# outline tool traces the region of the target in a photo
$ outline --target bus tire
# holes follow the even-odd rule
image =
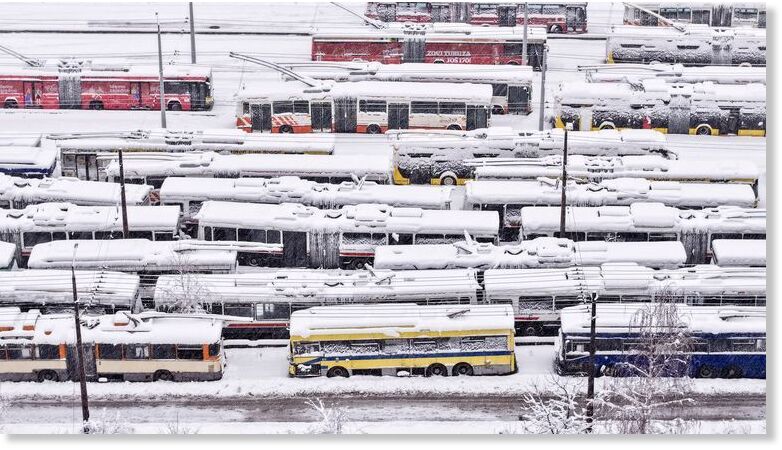
[[[153,375],[153,381],[174,381],[174,377],[172,373],[166,370],[157,370]]]
[[[180,102],[176,101],[169,101],[167,105],[167,109],[171,111],[180,111],[182,110],[182,106]]]
[[[293,132],[293,130],[291,126],[289,125],[282,125],[279,130],[280,133],[288,134],[292,134]]]
[[[611,364],[604,367],[603,372],[604,376],[614,377],[618,376],[618,371],[616,367],[616,366]]]
[[[89,102],[88,109],[93,110],[102,110],[104,109],[104,105],[102,101],[94,100]]]
[[[696,129],[696,135],[710,135],[712,134],[712,130],[710,126],[708,125],[699,125]]]
[[[521,335],[524,336],[539,336],[541,333],[539,327],[533,324],[526,324],[528,325],[524,325],[521,329]]]
[[[59,377],[55,371],[49,370],[42,370],[38,372],[37,377],[38,382],[51,381],[59,381]]]
[[[743,378],[743,372],[740,367],[733,365],[726,367],[722,370],[721,374],[721,378],[733,379],[738,378]]]
[[[562,28],[558,25],[553,25],[549,28],[549,32],[552,33],[562,33]]]
[[[435,59],[434,64],[442,64],[445,62],[442,60],[436,60]]]
[[[4,108],[9,109],[14,109],[18,108],[18,104],[16,100],[12,99],[6,99],[4,103]]]
[[[349,371],[345,368],[340,366],[336,366],[329,369],[326,376],[329,378],[339,377],[343,378],[347,378],[350,376]]]
[[[453,367],[452,372],[452,376],[473,376],[474,372],[473,368],[470,364],[466,363],[458,363]]]
[[[265,259],[263,256],[259,255],[253,255],[248,258],[248,265],[252,266],[253,267],[258,267],[265,266]]]
[[[372,124],[367,127],[366,132],[368,134],[380,134],[382,131],[379,125],[375,124]]]
[[[437,363],[431,365],[426,369],[425,374],[427,377],[436,376],[447,376],[448,372],[447,368],[441,364]]]
[[[499,105],[493,105],[492,108],[492,115],[504,115],[505,113],[505,111],[503,107]]]
[[[452,124],[447,126],[447,130],[457,131],[461,131],[462,129],[462,127],[460,125],[456,124]]]
[[[717,373],[716,369],[711,366],[707,365],[703,365],[699,367],[697,374],[699,378],[715,378],[717,374]]]
[[[599,126],[599,130],[612,130],[616,129],[615,125],[611,122],[604,122]]]
[[[444,173],[440,175],[440,185],[449,186],[456,186],[457,184],[457,179],[456,175],[452,172],[449,171]]]

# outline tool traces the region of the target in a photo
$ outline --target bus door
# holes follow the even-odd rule
[[[409,104],[395,103],[388,103],[388,129],[409,129]]]
[[[431,22],[451,22],[451,17],[450,10],[451,6],[450,4],[433,4],[431,7]]]
[[[425,62],[426,47],[426,43],[424,31],[416,30],[404,30],[403,49],[403,62],[408,63],[421,63]]]
[[[40,82],[32,82],[27,81],[23,82],[24,102],[24,108],[32,108],[36,107],[40,105],[41,92],[40,91]]]
[[[131,109],[143,108],[142,93],[142,82],[131,82],[130,85],[131,103],[130,105]]]
[[[98,174],[97,155],[95,154],[75,154],[76,177],[81,180],[92,181],[101,181]]]
[[[501,5],[497,7],[498,21],[498,25],[501,27],[515,27],[517,23],[516,20],[517,10],[515,5]]]
[[[530,113],[530,89],[526,86],[511,86],[508,87],[508,97],[507,99],[508,109],[509,114]]]
[[[485,106],[467,105],[466,116],[466,120],[467,130],[472,130],[480,128],[488,128],[488,111]]]
[[[378,3],[376,6],[376,13],[379,20],[385,22],[396,22],[396,17],[397,13],[396,9],[397,7],[396,3]]]
[[[307,233],[303,232],[283,231],[283,267],[307,267]]]
[[[566,8],[566,25],[568,30],[577,31],[586,31],[586,9],[582,6],[575,6],[568,5]]]
[[[271,104],[250,104],[251,124],[252,131],[266,131],[271,132],[272,126]]]
[[[205,109],[205,99],[206,95],[205,90],[205,85],[201,83],[189,83],[190,98],[191,106],[191,110],[201,110]]]
[[[312,132],[332,132],[332,106],[330,102],[311,102],[311,114]]]
[[[60,72],[58,75],[58,89],[59,107],[62,109],[81,109],[81,80],[80,73],[76,72]]]
[[[355,133],[357,126],[357,99],[354,97],[340,97],[334,99],[334,131],[340,133]]]
[[[740,110],[737,108],[731,108],[728,115],[726,131],[727,134],[738,134],[740,127]]]
[[[671,99],[669,103],[670,113],[668,119],[668,128],[667,132],[670,134],[689,134],[691,110],[690,97],[682,95],[672,95]]]
[[[83,351],[84,365],[84,369],[87,380],[93,380],[97,378],[97,372],[95,354],[95,344],[91,343],[87,343],[82,345]],[[68,345],[66,352],[66,358],[67,376],[69,380],[75,381],[79,380],[80,375],[77,369],[79,366],[77,348],[73,345]]]

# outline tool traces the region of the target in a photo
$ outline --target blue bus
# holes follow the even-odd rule
[[[641,334],[648,335],[648,328],[642,330],[637,321],[645,308],[654,308],[654,303],[630,303],[626,304],[597,304],[594,370],[596,374],[611,376],[633,376],[652,371],[655,376],[687,376],[695,378],[766,378],[766,307],[728,306],[693,306],[682,304],[671,305],[679,319],[675,329],[667,329],[687,336],[686,348],[677,349],[678,355],[661,355],[659,363],[654,371],[649,370],[649,360],[652,356],[648,350],[649,341]],[[589,372],[590,322],[590,305],[579,305],[562,309],[560,332],[555,343],[557,372],[561,374],[585,375]]]

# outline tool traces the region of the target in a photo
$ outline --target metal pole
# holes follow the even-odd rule
[[[596,316],[597,312],[596,307],[596,302],[597,294],[593,293],[591,295],[591,310],[590,333],[589,366],[587,393],[588,402],[586,410],[587,432],[590,433],[593,431],[593,425],[595,389],[594,383],[595,379],[595,349],[596,321]]]
[[[74,244],[73,258],[71,267],[72,271],[72,290],[74,306],[74,314],[76,341],[77,361],[79,376],[81,400],[81,404],[83,421],[83,430],[85,433],[89,431],[87,424],[89,420],[89,413],[88,398],[86,382],[86,376],[84,364],[84,352],[82,344],[81,328],[79,314],[79,308],[76,279],[75,270],[75,260],[78,243]]]
[[[196,53],[195,34],[194,15],[193,2],[189,2],[189,10],[190,32],[191,54],[191,63],[196,65]]]
[[[529,65],[528,56],[528,4],[524,2],[524,21],[523,36],[522,59],[525,65]]]
[[[544,44],[542,51],[541,83],[540,90],[540,103],[539,110],[540,108],[539,123],[539,131],[543,131],[544,127],[545,103],[545,86],[547,66],[547,53],[548,49],[546,44]]]
[[[129,238],[128,220],[127,213],[126,193],[124,172],[123,153],[121,147],[118,152],[119,160],[119,172],[121,193],[121,209],[122,217],[123,235],[123,239]]]
[[[162,49],[161,32],[158,12],[154,13],[156,17],[157,29],[158,57],[159,67],[159,98],[161,114],[161,128],[167,128],[166,121],[166,111],[165,96],[163,72]]]
[[[566,224],[566,209],[567,201],[566,197],[567,181],[567,169],[568,147],[568,127],[571,123],[568,123],[564,131],[564,140],[562,164],[561,194],[560,217],[560,238],[565,238]]]

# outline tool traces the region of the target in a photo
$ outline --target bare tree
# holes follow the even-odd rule
[[[320,415],[321,419],[317,426],[310,430],[311,433],[316,434],[343,434],[343,429],[346,419],[344,412],[339,407],[327,407],[318,397],[314,400],[308,399],[307,404]]]
[[[171,283],[162,288],[162,294],[168,301],[167,310],[170,312],[176,312],[188,314],[204,313],[206,310],[205,306],[208,301],[209,295],[209,291],[198,279],[193,272],[192,265],[186,255],[175,254],[176,265],[176,272]]]
[[[105,408],[102,408],[100,416],[96,419],[92,419],[85,423],[84,432],[88,434],[131,434],[134,430],[125,420],[124,422],[118,410],[114,417],[109,417]]]
[[[583,391],[583,379],[568,378],[551,375],[547,378],[545,389],[535,384],[530,392],[524,394],[524,404],[526,411],[520,418],[523,422],[522,429],[524,433],[537,434],[574,434],[585,433],[589,425],[586,420],[585,406],[577,401]]]
[[[8,397],[8,396],[0,392],[0,433],[4,432],[2,424],[4,423],[4,418],[9,410],[10,410],[11,402]]]

